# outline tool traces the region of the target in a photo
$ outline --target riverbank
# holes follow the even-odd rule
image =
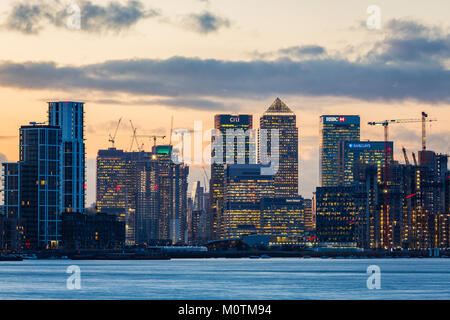
[[[174,250],[164,249],[156,250],[138,249],[116,250],[97,250],[93,249],[77,250],[53,250],[37,251],[4,255],[0,255],[0,261],[15,261],[39,259],[61,259],[84,260],[155,260],[186,259],[243,258],[319,258],[346,259],[395,258],[446,258],[450,257],[450,251],[446,250],[437,251],[377,251],[347,250],[343,251],[335,250],[327,250],[322,248],[321,250],[245,250],[227,250],[205,251]]]

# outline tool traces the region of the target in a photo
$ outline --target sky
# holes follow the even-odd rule
[[[114,132],[118,119],[123,118],[116,140],[116,147],[129,151],[131,143],[130,119],[138,129],[138,134],[158,134],[169,135],[172,116],[174,128],[192,129],[195,121],[201,121],[204,130],[212,128],[214,115],[221,113],[253,114],[255,123],[276,97],[280,97],[297,115],[300,154],[299,171],[300,194],[310,198],[319,180],[319,117],[323,114],[357,114],[361,116],[361,139],[383,140],[383,128],[365,125],[369,121],[419,118],[422,110],[438,121],[427,124],[428,149],[449,154],[450,114],[450,26],[448,19],[450,4],[449,0],[398,0],[394,1],[334,0],[307,1],[297,0],[171,0],[156,1],[64,0],[17,1],[3,0],[0,4],[0,161],[18,161],[18,128],[30,122],[46,120],[47,101],[56,100],[84,101],[86,105],[86,135],[88,175],[88,205],[95,201],[95,159],[98,150],[110,147],[109,134]],[[401,147],[405,146],[409,153],[421,149],[421,124],[393,124],[391,132],[397,160],[402,161]],[[204,181],[202,165],[192,165],[190,181]],[[140,138],[147,151],[152,145],[151,140]]]

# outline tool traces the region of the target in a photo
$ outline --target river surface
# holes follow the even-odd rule
[[[450,299],[450,259],[322,259],[278,258],[274,259],[178,259],[167,261],[83,261],[61,260],[28,260],[20,262],[0,262],[0,299],[153,299],[185,299],[194,300],[217,299],[257,299],[274,300],[335,299]],[[68,290],[67,281],[71,274],[65,273],[71,264],[80,267],[80,289]],[[374,264],[380,268],[380,289],[368,289],[367,282],[369,275],[366,268]]]

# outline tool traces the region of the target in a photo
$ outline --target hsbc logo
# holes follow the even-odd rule
[[[326,122],[345,122],[346,120],[346,118],[344,117],[327,117],[325,118]]]

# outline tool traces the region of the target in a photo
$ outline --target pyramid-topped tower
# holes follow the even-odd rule
[[[293,114],[292,110],[279,98],[277,97],[270,107],[266,110],[265,114],[275,114],[286,113]]]
[[[296,125],[296,115],[280,98],[276,98],[272,104],[260,118],[260,129],[268,130],[267,135],[267,145],[266,150],[270,153],[278,151],[279,155],[279,166],[278,170],[274,175],[274,179],[275,197],[290,198],[298,196],[298,129]],[[277,140],[279,141],[279,146],[272,149],[272,143],[271,130],[274,129],[279,130],[279,136]],[[262,141],[259,141],[260,150],[259,151],[259,159],[262,159]]]

